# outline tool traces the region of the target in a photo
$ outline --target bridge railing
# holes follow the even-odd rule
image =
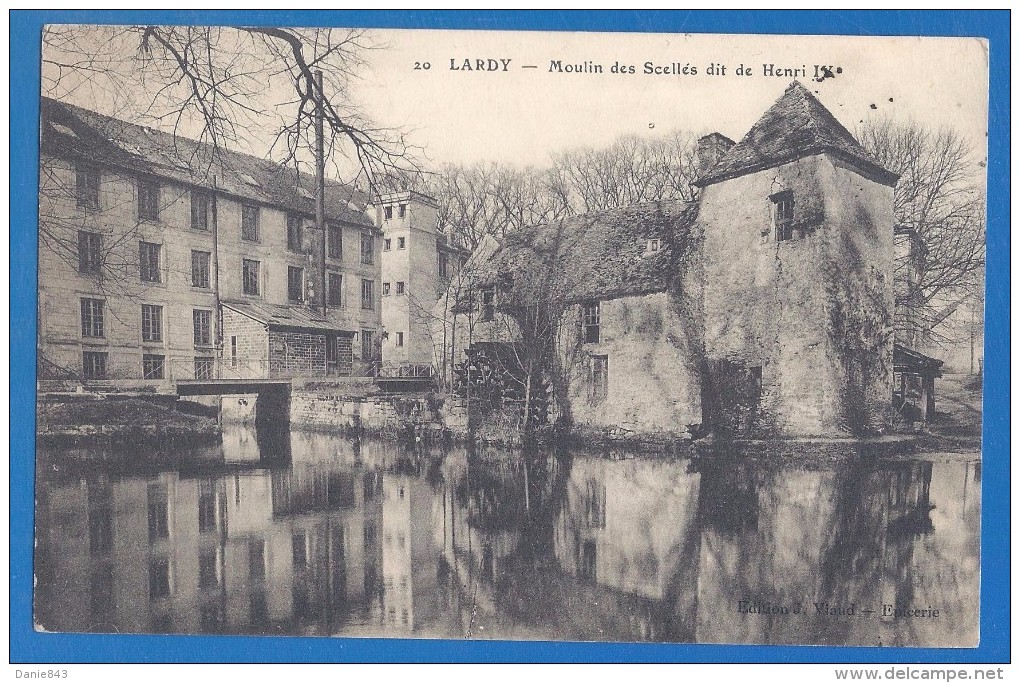
[[[378,365],[375,367],[376,377],[383,378],[407,378],[430,379],[435,376],[435,367],[430,364],[421,364],[405,363],[396,365]]]
[[[172,356],[166,359],[164,369],[164,377],[167,381],[174,382],[178,380],[249,379],[262,379],[269,378],[269,362],[267,358],[236,357],[230,358],[183,356]]]

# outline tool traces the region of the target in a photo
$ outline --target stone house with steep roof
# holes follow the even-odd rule
[[[653,202],[575,217],[512,234],[488,257],[468,265],[472,297],[466,306],[448,308],[446,314],[468,331],[472,343],[520,344],[523,336],[517,323],[523,302],[542,302],[556,317],[553,395],[561,417],[575,429],[618,430],[679,435],[706,432],[741,435],[832,436],[875,432],[889,423],[894,370],[893,193],[898,175],[882,168],[810,91],[794,81],[737,144],[717,132],[699,141],[699,195],[694,203]]]

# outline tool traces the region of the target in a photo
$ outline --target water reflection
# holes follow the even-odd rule
[[[978,623],[980,463],[956,461],[857,463],[768,462],[722,458],[695,461],[642,458],[615,460],[581,454],[414,451],[393,443],[297,432],[272,440],[236,425],[227,429],[219,452],[183,453],[173,466],[145,469],[129,464],[139,456],[104,457],[104,466],[74,467],[82,452],[52,451],[40,453],[36,617],[42,629],[61,631],[354,635],[739,643],[961,646],[976,645]]]

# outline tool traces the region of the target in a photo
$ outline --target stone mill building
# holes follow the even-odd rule
[[[551,388],[557,412],[576,430],[649,432],[670,434],[727,433],[737,435],[829,436],[879,432],[890,420],[894,370],[893,279],[894,232],[893,193],[898,175],[880,166],[808,89],[794,81],[738,143],[716,133],[699,140],[699,192],[695,202],[653,202],[584,215],[524,230],[471,258],[464,271],[472,280],[471,292],[444,313],[458,331],[450,356],[462,357],[464,348],[487,343],[520,344],[522,301],[537,302],[555,322],[555,360]]]

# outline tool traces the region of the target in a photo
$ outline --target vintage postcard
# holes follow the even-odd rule
[[[39,159],[37,431],[34,624],[39,632],[67,632],[973,648],[981,638],[982,403],[989,43],[968,38],[520,32],[271,27],[51,24],[43,29]]]

